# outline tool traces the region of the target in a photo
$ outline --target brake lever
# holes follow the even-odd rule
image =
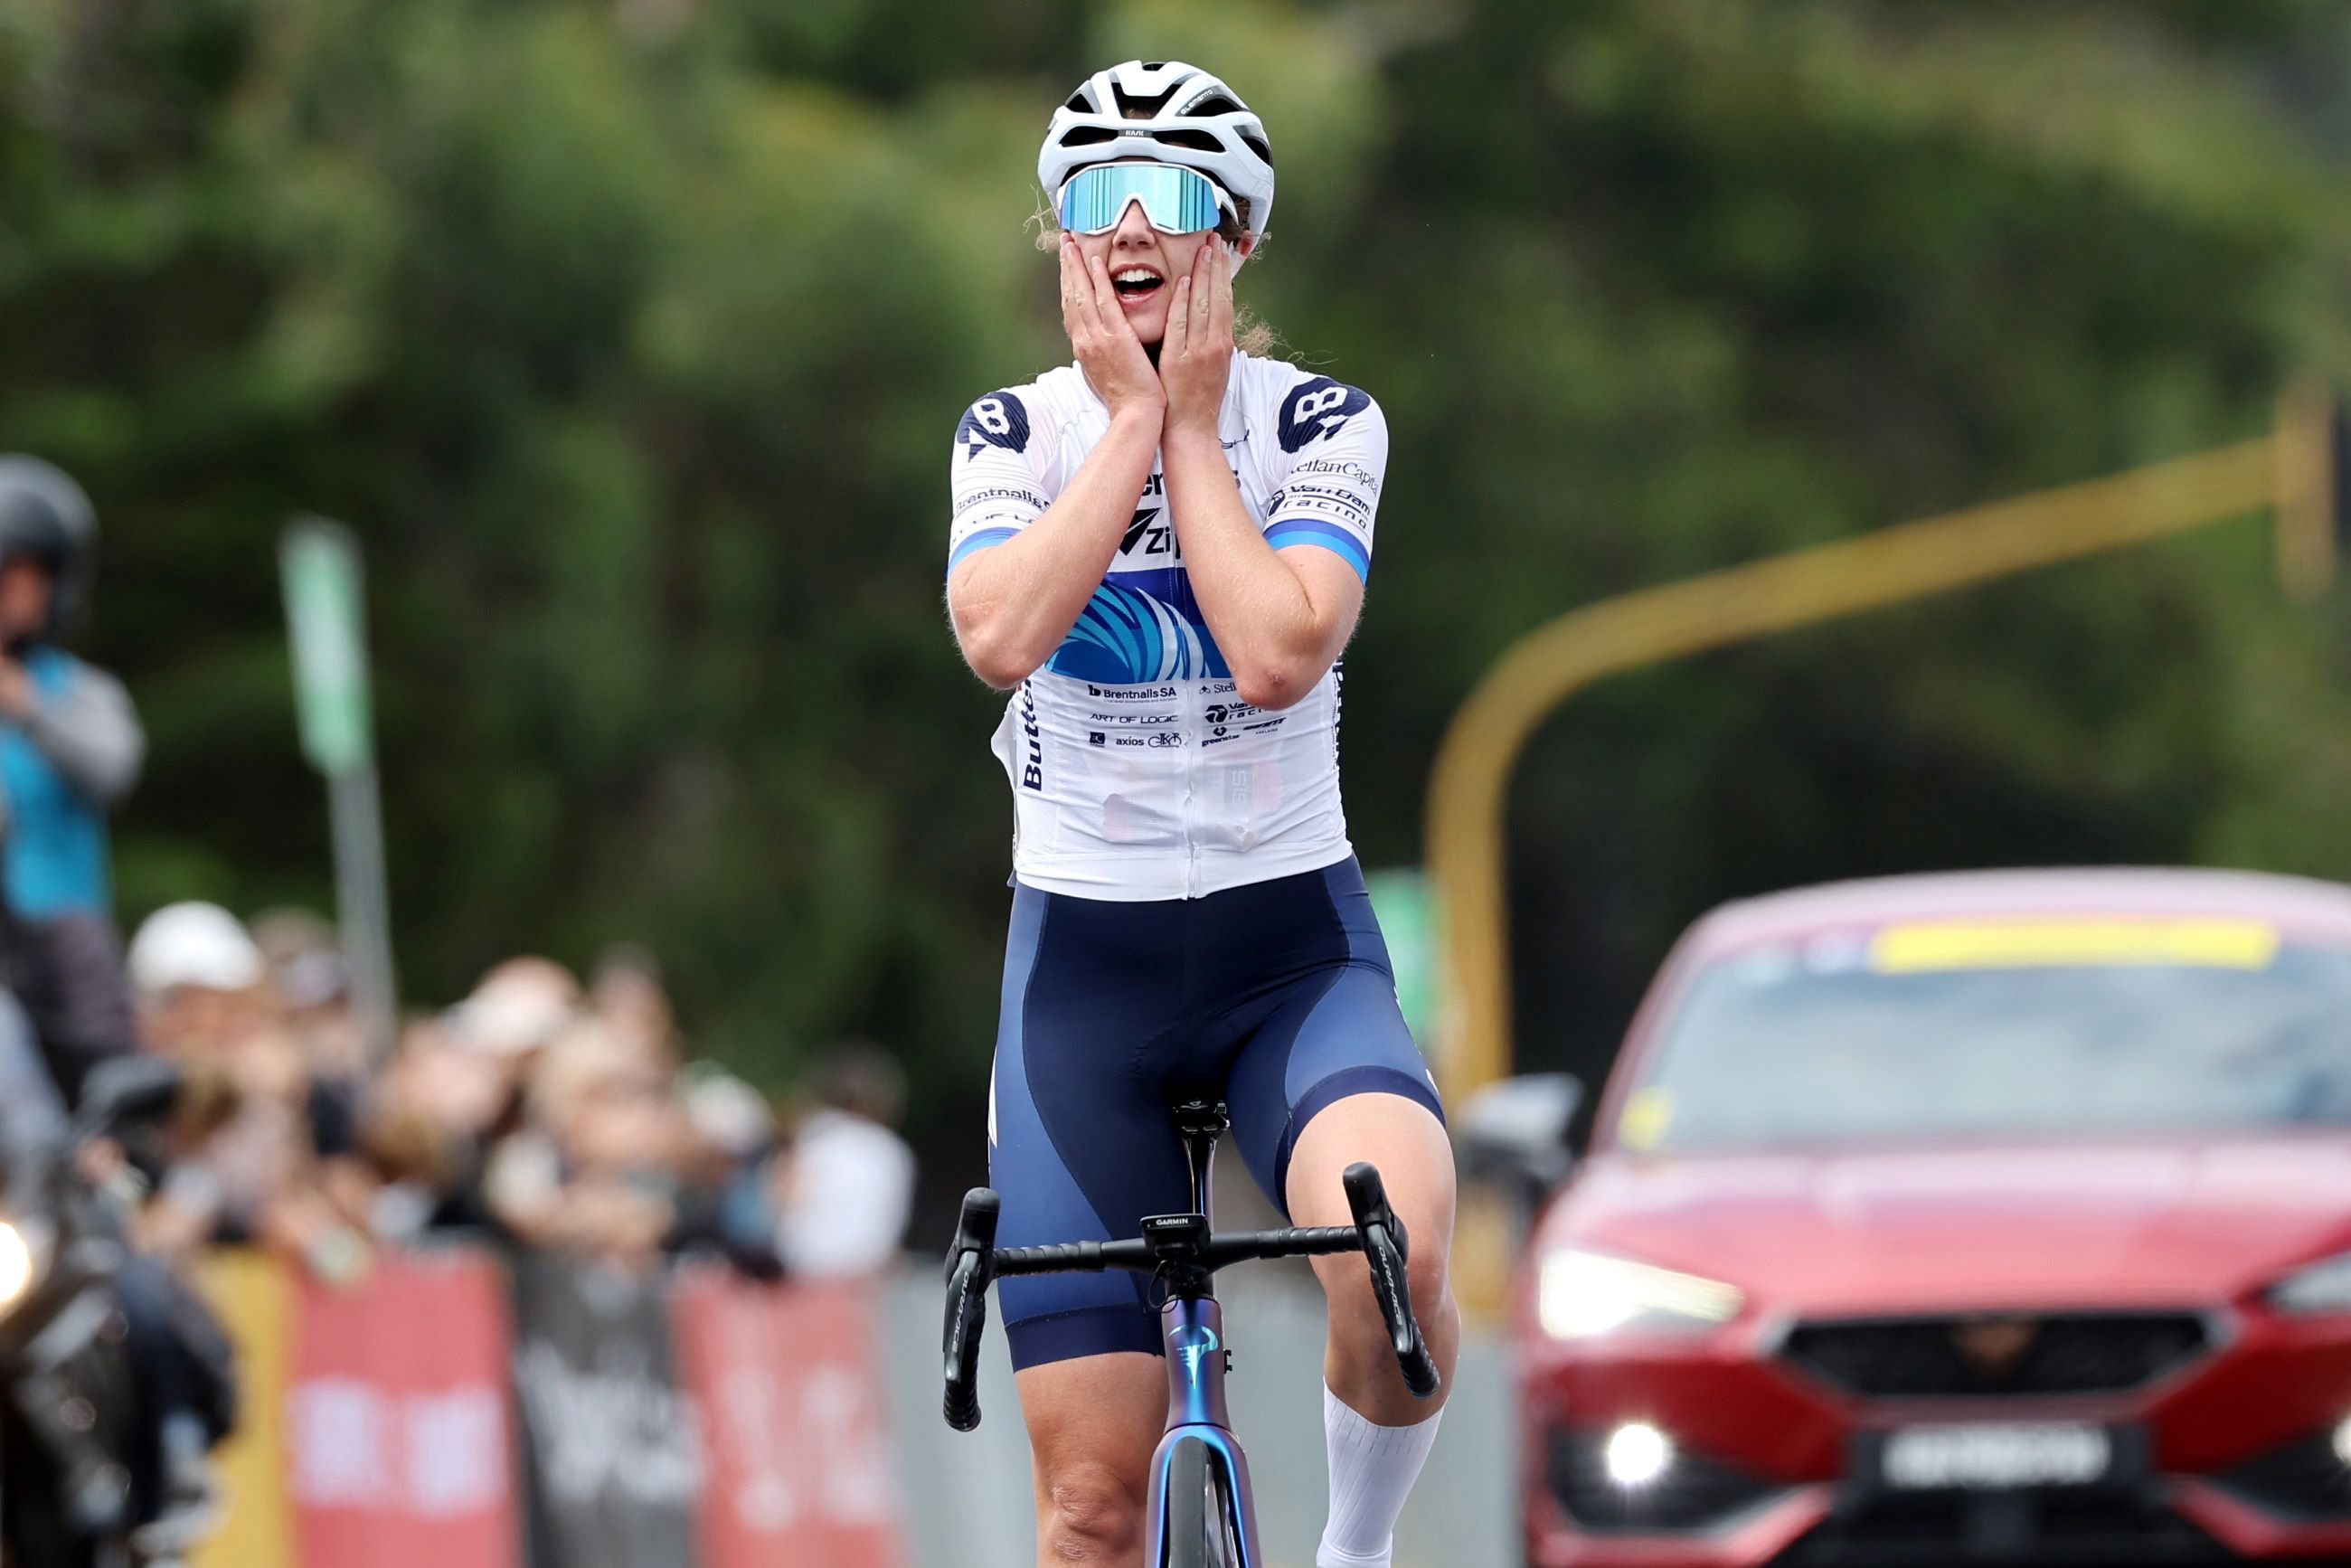
[[[1413,1312],[1405,1267],[1408,1258],[1408,1236],[1388,1202],[1376,1167],[1365,1162],[1348,1166],[1343,1180],[1362,1239],[1374,1292],[1384,1320],[1404,1380],[1416,1397],[1426,1399],[1436,1394],[1442,1381]]]
[[[949,1286],[949,1300],[945,1333],[945,1386],[942,1409],[946,1422],[956,1431],[976,1429],[982,1417],[976,1386],[977,1354],[984,1331],[987,1310],[982,1266],[977,1255],[969,1255],[958,1266]]]
[[[981,1415],[976,1385],[977,1353],[986,1321],[986,1292],[991,1279],[994,1245],[1000,1211],[1000,1199],[991,1189],[974,1188],[966,1196],[956,1237],[947,1259],[947,1305],[943,1334],[945,1388],[942,1411],[951,1427],[969,1432],[979,1424]]]

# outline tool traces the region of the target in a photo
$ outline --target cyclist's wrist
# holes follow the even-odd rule
[[[1211,417],[1205,421],[1180,422],[1171,419],[1165,423],[1162,435],[1163,444],[1170,447],[1187,448],[1195,446],[1222,455],[1222,444],[1215,419]]]

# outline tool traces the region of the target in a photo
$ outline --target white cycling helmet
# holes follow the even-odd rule
[[[1261,238],[1266,230],[1276,184],[1270,146],[1262,122],[1222,79],[1186,63],[1132,60],[1094,74],[1055,112],[1039,157],[1038,176],[1050,200],[1074,172],[1093,164],[1138,155],[1196,169],[1213,179],[1240,204],[1247,231]]]

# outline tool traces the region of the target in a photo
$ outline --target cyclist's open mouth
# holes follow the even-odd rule
[[[1146,267],[1130,264],[1114,269],[1112,274],[1113,286],[1123,305],[1132,306],[1147,300],[1165,287],[1165,278],[1155,270]]]

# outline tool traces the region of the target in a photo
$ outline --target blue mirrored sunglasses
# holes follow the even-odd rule
[[[1228,196],[1207,176],[1189,167],[1158,163],[1127,162],[1097,164],[1078,172],[1062,186],[1057,204],[1061,228],[1075,235],[1096,235],[1116,227],[1130,203],[1141,202],[1147,220],[1160,232],[1184,235],[1217,227],[1221,215],[1234,214]]]

